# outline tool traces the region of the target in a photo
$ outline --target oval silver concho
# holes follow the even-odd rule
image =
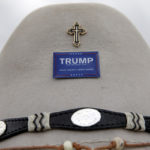
[[[99,111],[95,109],[89,108],[83,108],[85,109],[81,109],[77,111],[74,113],[73,114],[71,117],[71,119],[72,123],[78,126],[84,127],[88,127],[94,125],[100,121],[101,119],[101,115]]]
[[[6,131],[6,126],[5,122],[1,121],[0,122],[0,137],[3,133],[4,135],[5,129]]]

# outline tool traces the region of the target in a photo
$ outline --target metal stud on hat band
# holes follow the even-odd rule
[[[1,121],[0,122],[0,136],[3,135],[6,129],[6,125],[5,122]]]

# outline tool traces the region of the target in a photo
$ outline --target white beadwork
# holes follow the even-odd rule
[[[124,146],[124,140],[119,137],[115,137],[113,140],[116,144],[115,150],[123,150]]]
[[[145,125],[145,121],[143,115],[131,112],[132,113],[129,112],[127,112],[125,113],[127,121],[126,128],[126,129],[137,130],[141,131],[145,131],[145,127],[146,129]]]
[[[28,131],[42,131],[50,129],[50,113],[42,112],[44,113],[36,114],[32,115],[28,117]]]
[[[71,141],[65,141],[63,145],[64,146],[64,150],[73,150],[73,146]]]

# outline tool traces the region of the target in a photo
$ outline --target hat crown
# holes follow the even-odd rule
[[[150,114],[150,111],[148,103],[150,99],[149,88],[150,90],[150,51],[148,47],[133,25],[129,22],[127,18],[113,9],[99,4],[69,4],[65,5],[55,5],[42,8],[34,12],[27,16],[12,35],[0,56],[0,97],[1,101],[0,110],[0,117],[3,118],[26,116],[30,114],[46,111],[47,112],[53,112],[63,110],[70,108],[83,107],[87,106],[94,107],[98,107],[122,112],[125,111],[133,111],[146,114]],[[100,59],[101,77],[96,79],[75,79],[57,80],[52,78],[53,70],[53,52],[72,52],[76,51],[98,51],[100,54]],[[81,44],[79,48],[73,47],[72,42],[72,37],[67,34],[67,31],[76,20],[87,30],[87,34],[82,38],[81,36]],[[93,139],[93,134],[95,138],[110,139],[115,131],[111,131],[112,134],[101,131],[91,132],[87,134],[80,133],[76,134],[72,131],[66,133],[71,139],[73,141],[86,138]],[[58,131],[44,134],[46,138],[42,138],[43,133],[38,134],[42,143],[51,144],[60,143],[61,140],[66,141],[63,131]],[[8,145],[27,142],[29,143],[32,139],[32,145],[39,143],[30,136],[22,136],[15,141],[12,140],[8,141]],[[142,138],[135,133],[131,133],[133,137]],[[126,130],[123,135],[127,136]],[[6,110],[9,104],[9,109]]]

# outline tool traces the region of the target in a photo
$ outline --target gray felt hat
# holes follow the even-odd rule
[[[134,26],[130,22],[127,18],[117,11],[109,7],[98,4],[66,4],[64,5],[57,5],[44,7],[35,11],[25,18],[12,35],[0,55],[0,120],[8,118],[12,118],[28,116],[35,113],[44,112],[56,112],[69,109],[81,107],[91,107],[105,109],[120,112],[137,112],[146,115],[150,115],[150,111],[149,107],[150,101],[150,50],[145,42]],[[150,134],[145,132],[134,132],[122,129],[113,129],[81,132],[83,131],[61,130],[57,129],[36,133],[24,133],[0,142],[0,147],[25,146],[37,145],[56,144],[62,143],[66,140],[77,141],[93,141],[97,139],[101,141],[110,140],[115,137],[119,136],[130,141],[149,141]],[[53,79],[53,52],[81,52],[94,51],[98,51],[100,55],[100,66],[101,78],[61,79]],[[67,30],[77,21],[87,30],[87,34],[81,37],[81,45],[77,48],[72,45],[73,38],[67,34]]]

